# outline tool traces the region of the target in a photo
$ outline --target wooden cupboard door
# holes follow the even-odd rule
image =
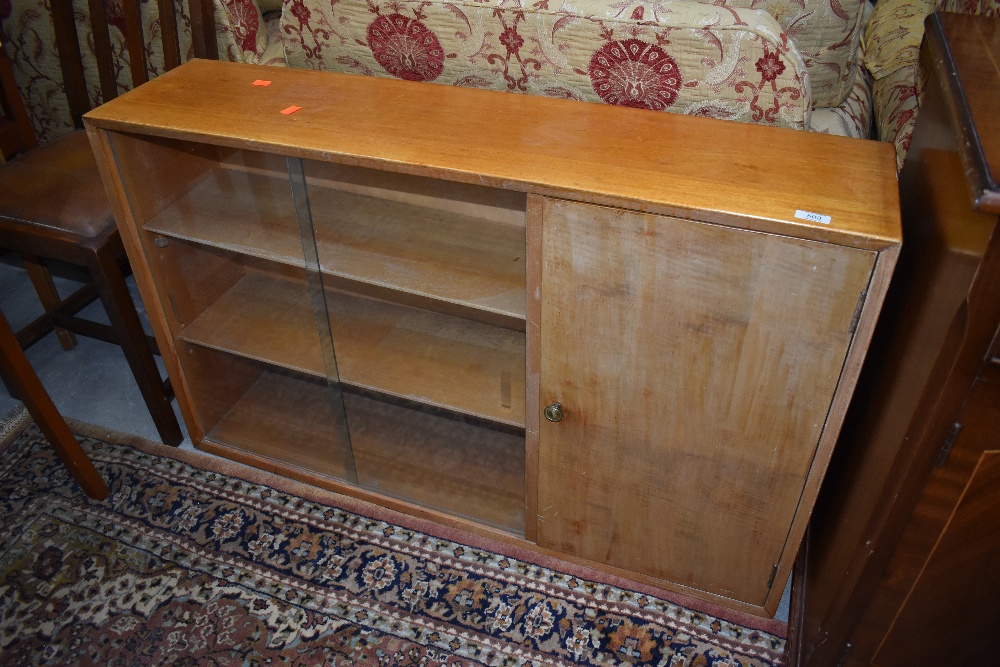
[[[897,555],[884,572],[885,588],[893,587],[898,606],[894,619],[890,613],[885,621],[888,631],[874,639],[880,643],[874,657],[867,662],[874,665],[961,665],[994,664],[1000,649],[1000,635],[995,631],[1000,611],[1000,492],[1000,366],[990,362],[974,384],[956,423],[962,425],[944,464],[933,473],[911,518],[910,523],[897,548]]]
[[[672,218],[549,199],[542,208],[540,321],[528,325],[540,327],[539,408],[559,402],[564,416],[558,423],[539,416],[537,541],[543,546],[748,603],[764,604],[773,567],[780,561],[851,342],[854,316],[874,268],[875,252]]]

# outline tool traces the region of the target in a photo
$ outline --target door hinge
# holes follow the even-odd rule
[[[856,306],[849,328],[849,334],[855,334],[861,317],[861,316],[867,296],[867,289],[860,292]]]
[[[173,295],[168,294],[167,298],[174,316],[175,320],[183,327],[186,323],[183,318],[180,317],[177,306],[173,297]]]
[[[773,586],[778,570],[778,565],[774,564],[770,573],[767,584],[767,588],[769,589]]]
[[[949,456],[951,450],[962,428],[962,424],[956,421],[952,426],[941,447],[936,463],[936,467],[942,467],[946,462]]]

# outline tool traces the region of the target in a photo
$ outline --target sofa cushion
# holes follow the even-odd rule
[[[879,139],[893,143],[897,153],[897,169],[902,168],[914,128],[919,107],[920,89],[928,73],[921,70],[920,47],[924,34],[924,23],[927,16],[934,11],[946,11],[975,15],[1000,16],[1000,0],[881,0],[877,4],[865,32],[864,40],[867,50],[865,58],[866,66],[875,78],[873,90],[876,125]]]
[[[1000,16],[1000,0],[883,0],[877,4],[865,30],[864,41],[866,50],[865,65],[876,79],[889,75],[903,67],[912,68],[918,61],[920,47],[924,33],[924,22],[928,15],[935,11],[942,11],[976,15]]]
[[[287,65],[569,98],[798,128],[808,128],[812,104],[804,61],[770,14],[760,10],[719,7],[689,0],[674,0],[663,16],[647,16],[642,5],[629,12],[612,0],[580,0],[570,10],[547,0],[523,7],[501,0],[448,2],[341,0],[335,3],[288,0],[281,18]]]
[[[286,64],[280,30],[280,12],[272,12],[264,15],[265,26],[268,42],[267,47],[259,59],[258,64],[263,65],[284,67]]]
[[[814,110],[812,116],[810,130],[823,133],[862,139],[870,138],[872,127],[873,111],[872,76],[861,66],[850,94],[838,107],[828,107]]]
[[[903,67],[911,67],[917,60],[924,30],[923,26],[925,18],[934,11],[937,0],[884,0],[877,4],[865,30],[864,39],[866,67],[877,80],[888,75]]]
[[[229,61],[245,62],[257,64],[267,48],[268,39],[261,11],[257,4],[256,0],[221,0],[222,13],[218,1],[216,5],[216,22],[225,26],[230,30],[235,44],[240,50],[239,57],[229,57]]]
[[[749,8],[766,11],[772,15],[803,58],[808,70],[814,108],[837,107],[851,95],[859,63],[857,56],[858,49],[866,18],[868,0],[724,0],[725,6]],[[713,4],[723,4],[718,0],[701,0]]]

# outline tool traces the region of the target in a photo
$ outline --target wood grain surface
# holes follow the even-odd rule
[[[501,315],[513,321],[524,319],[524,240],[523,211],[521,225],[506,224],[455,212],[358,194],[331,186],[329,181],[312,181],[307,191],[321,270],[333,276],[382,288],[384,293],[398,291]],[[302,241],[289,193],[288,173],[217,168],[189,191],[151,218],[143,227],[148,231],[205,244],[248,255],[297,266],[303,266]]]
[[[851,324],[861,293],[868,287],[876,254],[871,252],[569,202],[548,201],[544,213],[542,282],[540,404],[561,402],[566,416],[560,423],[540,422],[538,534],[539,544],[763,606],[769,592],[772,567],[778,564],[831,406],[852,337]]]
[[[360,485],[371,490],[497,527],[517,535],[523,534],[524,514],[524,437],[495,431],[347,393],[345,403]]]
[[[326,297],[340,380],[346,384],[517,427],[524,428],[524,333],[335,291],[328,291]],[[322,378],[327,374],[314,310],[305,280],[293,281],[255,270],[245,276],[180,333],[180,339]]]
[[[269,457],[286,465],[300,468],[338,479],[355,481],[354,472],[341,454],[347,443],[342,443],[337,436],[338,431],[333,425],[336,415],[324,380],[303,378],[259,366],[260,371],[255,382],[233,402],[232,407],[218,423],[208,431],[208,437],[221,442]]]
[[[523,533],[523,437],[485,429],[355,395],[344,394],[357,483],[380,494],[397,497],[519,534]],[[330,424],[335,418],[325,383],[265,369],[208,435],[211,440],[273,460],[279,464],[339,480],[355,481],[353,472],[346,469],[339,440]]]
[[[893,572],[908,575],[891,577],[891,585],[900,587],[903,601],[891,619],[887,632],[875,636],[880,645],[872,663],[880,665],[909,664],[965,664],[990,663],[1000,649],[1000,636],[995,632],[996,619],[1000,617],[1000,536],[993,528],[1000,524],[1000,434],[996,427],[1000,422],[1000,366],[990,365],[974,385],[958,422],[964,426],[955,439],[947,469],[936,470],[929,483],[927,492],[915,508],[911,524],[901,541],[900,554],[908,555],[909,563],[895,565]]]
[[[981,651],[994,634],[977,625],[979,618],[991,618],[990,603],[979,596],[996,589],[993,565],[981,557],[989,542],[989,510],[982,506],[971,514],[958,507],[963,494],[991,477],[988,449],[996,449],[996,376],[987,363],[1000,320],[997,290],[1000,261],[996,212],[981,195],[992,181],[981,165],[996,164],[1000,135],[997,117],[996,53],[1000,43],[996,19],[944,13],[928,17],[924,54],[932,75],[922,93],[919,115],[900,180],[902,215],[906,239],[859,387],[847,418],[842,438],[812,518],[801,617],[791,619],[802,639],[799,665],[973,664],[969,651],[992,659],[996,649]],[[952,531],[950,515],[984,519],[976,536],[967,528]],[[948,570],[948,559],[959,555],[955,537],[969,546],[965,566]],[[935,545],[947,545],[951,553],[935,563]],[[958,598],[965,598],[963,613],[956,611]],[[977,494],[989,504],[989,494]]]
[[[961,80],[950,78],[960,89],[949,93],[953,98],[963,100],[952,108],[952,113],[960,112],[967,115],[977,137],[966,146],[966,150],[974,147],[974,154],[965,155],[970,175],[969,189],[979,211],[1000,214],[1000,187],[996,179],[1000,169],[1000,97],[995,92],[1000,89],[1000,22],[972,15],[955,13],[940,13],[933,20],[940,20],[942,31],[929,31],[929,40],[939,35],[947,35],[948,64],[957,63],[961,73]]]
[[[320,153],[329,161],[497,187],[572,198],[685,217],[696,211],[702,219],[790,235],[810,237],[873,249],[898,242],[897,194],[892,146],[819,134],[572,101],[350,75],[194,60],[87,114],[87,123],[105,129],[136,129],[159,136],[216,142],[231,147],[310,157]],[[829,225],[795,218],[797,209],[831,216]],[[292,103],[303,108],[290,116],[279,113]],[[265,88],[250,85],[262,76],[273,82]]]
[[[759,614],[772,614],[812,504],[895,260],[900,238],[892,147],[870,142],[610,106],[353,76],[193,61],[94,111],[87,118],[117,209],[160,343],[180,361],[169,363],[199,447],[485,535],[524,536],[519,545]],[[354,461],[334,432],[330,405],[300,414],[322,398],[323,364],[303,278],[303,232],[315,238],[341,379],[366,396],[345,395]],[[292,207],[287,168],[302,157],[312,227],[301,228]],[[482,428],[432,412],[440,408],[507,426]],[[567,417],[558,425],[539,418],[544,405],[563,402]],[[250,83],[264,74],[273,82],[265,90]],[[290,116],[278,113],[291,103],[303,108]]]

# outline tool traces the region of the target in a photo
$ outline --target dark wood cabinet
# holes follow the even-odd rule
[[[1000,377],[996,338],[1000,321],[1000,191],[992,175],[1000,171],[1000,20],[943,13],[929,17],[923,55],[931,73],[900,183],[904,246],[867,362],[818,502],[800,561],[801,580],[792,621],[795,648],[790,662],[802,665],[962,665],[995,663],[1000,647],[995,625],[1000,613]]]

